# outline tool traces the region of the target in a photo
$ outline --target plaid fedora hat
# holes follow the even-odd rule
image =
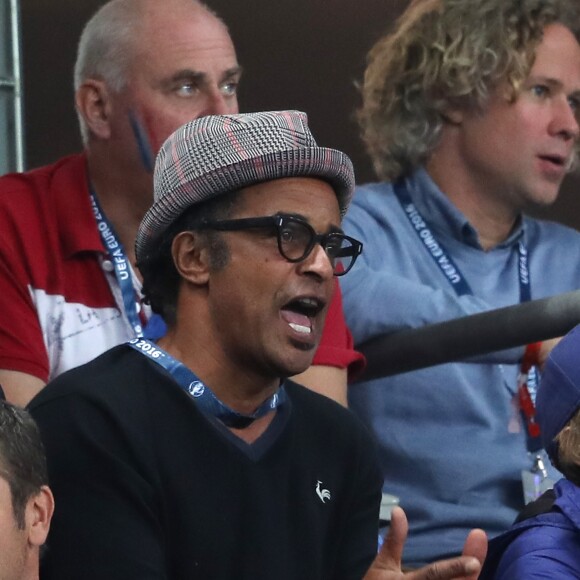
[[[154,202],[142,221],[136,239],[136,262],[142,262],[149,256],[163,232],[189,207],[228,192],[232,192],[257,183],[288,177],[317,177],[330,183],[335,190],[342,216],[346,212],[354,190],[354,172],[350,159],[343,152],[317,146],[307,124],[307,114],[297,111],[282,111],[201,117],[182,126],[166,140],[157,156],[154,175]]]
[[[552,350],[545,364],[536,400],[536,411],[543,444],[552,459],[556,458],[557,450],[557,444],[553,441],[556,436],[564,427],[580,407],[580,325],[569,332]]]

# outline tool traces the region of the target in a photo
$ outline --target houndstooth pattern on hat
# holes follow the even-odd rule
[[[342,216],[346,212],[354,191],[354,175],[351,160],[343,153],[333,149],[318,147],[308,127],[306,114],[297,110],[202,117],[186,124],[173,133],[163,145],[157,157],[154,176],[154,203],[141,222],[136,241],[137,262],[143,261],[150,253],[160,235],[189,207],[225,193],[235,191],[254,184],[286,177],[304,176],[317,177],[329,182],[336,192]]]

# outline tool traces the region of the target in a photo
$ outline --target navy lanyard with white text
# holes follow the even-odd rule
[[[394,192],[415,233],[456,292],[458,296],[467,295],[473,295],[471,288],[458,267],[447,253],[440,243],[431,232],[421,214],[412,201],[403,181],[399,180],[393,186]],[[520,302],[526,302],[531,300],[530,278],[528,267],[528,253],[525,245],[521,240],[518,244],[518,269],[520,292]]]
[[[133,283],[129,261],[120,242],[117,237],[112,227],[99,205],[95,194],[91,190],[90,195],[94,214],[102,241],[109,252],[114,269],[116,278],[120,288],[125,312],[127,318],[136,336],[139,337],[143,335],[143,330],[139,315],[139,305],[136,292]]]
[[[458,267],[444,249],[429,229],[423,217],[412,201],[403,180],[399,180],[393,186],[394,193],[417,236],[456,292],[458,296],[467,295],[473,295],[471,288]],[[522,411],[525,417],[528,428],[528,446],[531,451],[536,451],[541,445],[538,428],[535,419],[535,400],[538,384],[538,372],[534,362],[525,361],[518,378],[518,395]],[[531,284],[528,263],[528,249],[522,240],[518,244],[518,274],[521,303],[531,301]]]
[[[282,384],[277,391],[265,401],[250,415],[245,415],[235,411],[220,401],[210,389],[189,368],[152,342],[146,339],[137,338],[125,343],[144,355],[170,373],[179,386],[193,398],[202,411],[218,419],[226,426],[241,429],[247,427],[255,420],[282,405],[286,402],[286,392]]]

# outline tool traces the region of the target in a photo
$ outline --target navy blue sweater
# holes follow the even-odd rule
[[[376,553],[378,514],[382,482],[375,460],[375,445],[353,414],[331,401],[289,381],[286,386],[289,402],[280,409],[264,435],[250,446],[201,413],[193,401],[160,366],[122,344],[87,364],[58,377],[31,402],[29,408],[40,427],[47,451],[50,480],[56,501],[56,510],[41,571],[43,580],[192,579],[280,580],[361,579]]]

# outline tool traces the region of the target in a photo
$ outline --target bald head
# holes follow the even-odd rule
[[[147,37],[142,35],[153,25],[159,27],[161,20],[171,20],[183,15],[214,19],[226,27],[222,20],[206,5],[196,0],[131,0],[111,0],[100,8],[86,24],[80,37],[74,71],[74,87],[77,91],[83,81],[89,78],[94,78],[106,81],[110,88],[120,92],[127,80],[127,72],[140,42],[146,42]]]
[[[89,135],[95,132],[87,111],[83,111],[77,96],[83,86],[94,81],[101,83],[108,96],[132,90],[131,102],[123,105],[127,110],[138,111],[144,99],[146,108],[150,105],[152,115],[157,110],[166,110],[171,118],[161,132],[157,131],[153,147],[157,146],[175,129],[183,123],[203,114],[237,111],[236,89],[240,74],[234,48],[226,26],[220,18],[203,3],[192,0],[110,0],[88,22],[81,36],[75,68],[75,87],[81,130],[85,144],[89,143]],[[204,96],[210,84],[212,93],[208,102],[200,103],[199,95]],[[158,120],[141,118],[138,122],[156,124]],[[183,80],[185,89],[179,93],[179,83]],[[171,93],[184,98],[171,99]]]

